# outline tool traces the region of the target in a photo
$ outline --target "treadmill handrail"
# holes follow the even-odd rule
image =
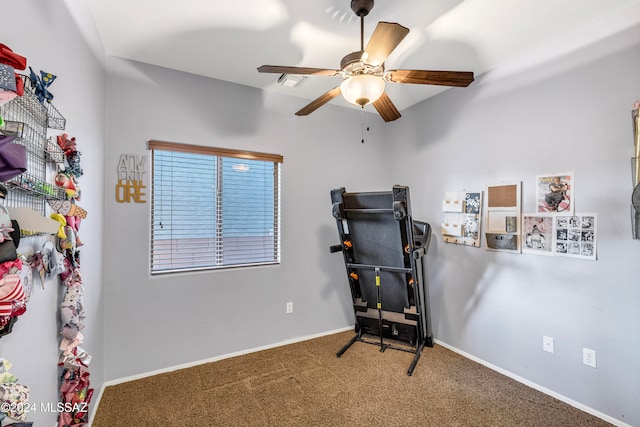
[[[393,213],[393,209],[385,208],[346,208],[345,207],[344,212],[350,213],[370,213],[374,214],[379,213]]]
[[[352,263],[346,263],[347,268],[368,269],[373,269],[371,270],[379,269],[385,271],[400,272],[409,273],[413,272],[411,268],[402,267],[384,266],[364,264]]]

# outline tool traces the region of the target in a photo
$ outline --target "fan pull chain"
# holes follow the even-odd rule
[[[361,114],[361,143],[365,144],[364,143],[365,141],[364,138],[365,127],[364,120],[364,109],[362,109]],[[370,129],[367,125],[366,129],[367,133]]]
[[[361,143],[365,144],[364,143],[364,110],[362,107],[361,114]]]

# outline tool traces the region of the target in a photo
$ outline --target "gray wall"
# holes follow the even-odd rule
[[[84,174],[80,179],[82,199],[79,205],[89,212],[80,229],[80,235],[85,245],[81,248],[82,276],[85,288],[84,301],[86,315],[83,348],[93,356],[90,368],[92,387],[99,391],[104,379],[104,335],[102,285],[103,281],[102,262],[104,208],[103,203],[104,98],[105,72],[101,57],[88,46],[61,0],[24,0],[3,5],[0,41],[26,57],[37,74],[41,68],[58,76],[50,88],[55,97],[54,105],[67,120],[65,132],[77,138],[78,148],[82,153],[81,162]],[[30,387],[30,403],[35,403],[38,411],[29,414],[28,419],[38,425],[49,426],[55,423],[58,415],[40,411],[40,404],[55,404],[58,400],[58,359],[59,331],[57,305],[63,290],[58,280],[49,280],[43,290],[36,278],[33,294],[27,306],[27,310],[15,324],[12,334],[0,339],[0,355],[13,363],[12,373],[18,377],[19,382]],[[19,251],[29,255],[42,247],[43,237],[21,239]],[[49,135],[58,135],[61,131],[49,129]]]
[[[105,248],[105,286],[107,379],[116,379],[346,327],[352,324],[353,314],[341,255],[329,253],[329,246],[338,243],[335,221],[331,215],[330,189],[342,186],[373,190],[388,186],[385,128],[377,116],[365,114],[370,130],[361,143],[362,114],[358,111],[328,106],[305,118],[297,118],[293,113],[308,101],[295,98],[270,95],[259,90],[111,57],[108,72],[106,172],[105,185],[107,218]],[[151,139],[282,154],[284,158],[282,173],[282,265],[154,276],[149,275],[150,203],[117,203],[115,199],[116,167],[121,154],[145,155],[150,160],[146,142]],[[294,303],[294,314],[284,314],[288,300]],[[146,174],[147,193],[150,198],[149,174]]]
[[[575,173],[575,210],[598,213],[598,261],[520,254],[497,253],[443,243],[440,236],[434,240],[428,256],[431,304],[436,339],[554,393],[632,425],[640,425],[640,410],[637,405],[640,388],[640,280],[640,240],[632,240],[629,214],[631,190],[630,159],[633,155],[631,111],[633,101],[640,97],[640,26],[636,26],[568,54],[561,55],[524,69],[522,61],[480,77],[470,88],[451,90],[404,112],[403,123],[390,128],[387,142],[397,148],[390,154],[391,180],[411,185],[414,215],[438,227],[444,218],[441,208],[445,191],[475,190],[502,181],[521,181],[523,212],[535,212],[535,175],[571,171]],[[582,347],[597,350],[597,369],[582,365]],[[542,335],[555,338],[555,354],[542,352]]]

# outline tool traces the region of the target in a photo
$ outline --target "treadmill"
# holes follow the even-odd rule
[[[408,186],[395,185],[391,191],[350,193],[343,188],[331,190],[332,210],[341,243],[330,247],[332,253],[342,252],[351,293],[355,315],[355,336],[336,354],[339,358],[357,341],[380,346],[381,353],[388,348],[415,353],[406,375],[411,376],[419,359],[424,346],[433,347],[433,339],[429,310],[428,295],[424,272],[424,258],[430,242],[431,228],[428,223],[412,220]]]

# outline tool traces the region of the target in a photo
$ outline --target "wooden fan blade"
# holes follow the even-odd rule
[[[372,35],[362,56],[362,61],[367,64],[376,66],[381,65],[406,36],[409,32],[409,29],[396,23],[383,22],[379,22],[376,27]]]
[[[262,73],[273,73],[286,74],[309,75],[330,76],[334,76],[339,74],[339,70],[333,70],[316,68],[300,67],[280,66],[268,65],[264,65],[256,69]]]
[[[401,115],[386,93],[387,92],[383,92],[382,96],[377,100],[373,104],[373,105],[385,122],[393,121],[401,117]]]
[[[341,89],[339,85],[325,93],[315,100],[295,113],[295,115],[300,116],[308,115],[317,109],[341,94]]]
[[[467,87],[470,83],[474,81],[474,77],[473,72],[451,71],[408,70],[390,70],[385,73],[385,77],[391,82],[402,83],[421,84],[440,85],[462,87]]]

